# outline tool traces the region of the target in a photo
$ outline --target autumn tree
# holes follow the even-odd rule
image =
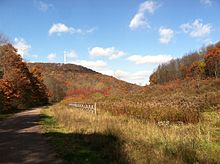
[[[31,73],[29,70],[25,62],[23,62],[21,56],[17,54],[17,50],[10,44],[7,44],[0,47],[0,65],[5,69],[3,79],[1,79],[1,85],[2,83],[1,89],[2,95],[6,95],[7,101],[5,101],[5,104],[9,104],[7,103],[10,102],[11,107],[22,108],[29,107],[37,105],[42,105],[47,103],[48,101],[48,96],[46,87],[43,83],[43,80],[41,74],[36,70],[34,69]],[[10,95],[7,95],[9,91]],[[5,87],[8,85],[8,88]]]
[[[150,83],[153,84],[162,84],[167,82],[170,81],[178,79],[182,80],[189,77],[192,78],[200,79],[204,79],[209,77],[213,77],[217,78],[220,77],[220,42],[218,42],[218,43],[204,47],[198,52],[194,52],[184,56],[182,58],[178,59],[171,60],[170,62],[159,65],[155,72],[150,76]]]
[[[151,84],[157,84],[158,78],[158,76],[156,72],[155,72],[151,74],[149,78],[150,85]]]
[[[204,61],[195,61],[197,62],[193,62],[190,67],[189,67],[187,76],[194,78],[198,78],[200,79],[205,78],[205,67],[206,65]]]
[[[17,95],[15,91],[14,91],[10,82],[6,80],[2,79],[0,79],[0,110],[4,110],[9,109],[12,107],[11,104],[11,102],[13,98],[17,98]]]
[[[216,77],[216,78],[220,76],[220,42],[219,42],[214,46],[210,46],[207,48],[207,52],[205,56],[206,69],[206,73],[207,75],[212,77]]]

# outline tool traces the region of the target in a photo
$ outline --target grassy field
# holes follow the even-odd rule
[[[69,108],[61,104],[57,104],[41,111],[43,115],[42,120],[44,129],[44,133],[54,147],[57,152],[62,158],[71,163],[220,163],[220,113],[215,111],[202,113],[203,120],[196,124],[183,124],[182,122],[173,124],[167,121],[149,122],[137,119],[129,118],[125,116],[114,116],[104,111],[99,111],[99,115],[95,115],[77,109]]]
[[[84,96],[77,95],[64,100],[67,104],[71,102],[96,102],[99,108],[116,116],[121,115],[126,115],[130,117],[145,120],[150,120],[154,122],[163,121],[169,121],[173,123],[180,121],[186,123],[197,123],[204,118],[202,118],[202,112],[213,111],[220,111],[220,79],[211,79],[207,80],[202,80],[176,81],[172,82],[162,85],[152,85],[141,88],[139,91],[130,93],[125,96],[119,94],[116,96],[113,95],[107,96],[99,94],[95,94]]]

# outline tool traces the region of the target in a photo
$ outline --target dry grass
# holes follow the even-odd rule
[[[156,121],[154,122],[163,121],[178,122],[180,121],[186,123],[197,123],[204,118],[202,118],[202,112],[211,111],[220,111],[220,79],[212,80],[198,81],[191,81],[171,82],[165,85],[150,86],[143,88],[137,92],[132,93],[125,96],[107,96],[95,95],[86,97],[82,97],[76,96],[64,101],[68,104],[70,102],[97,102],[97,106],[101,109],[106,112],[110,112],[114,115],[126,115],[133,118],[139,118],[137,119]]]
[[[127,163],[205,163],[220,163],[220,133],[219,135],[220,127],[220,112],[208,112],[204,113],[204,120],[197,124],[189,124],[185,125],[171,124],[168,122],[163,121],[158,123],[152,122],[143,122],[139,120],[126,117],[127,116],[113,116],[109,113],[104,112],[97,115],[78,110],[79,109],[68,108],[61,104],[50,107],[50,115],[54,117],[57,122],[60,126],[66,129],[58,128],[58,131],[68,133],[86,135],[100,134],[109,136],[113,136],[118,139],[117,144],[120,143],[117,149],[121,156],[115,158],[116,163],[124,163],[118,161],[123,161]],[[100,144],[99,142],[95,142],[95,144]],[[52,127],[49,131],[53,130]],[[121,160],[123,155],[123,160]]]

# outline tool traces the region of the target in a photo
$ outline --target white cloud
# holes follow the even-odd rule
[[[123,79],[128,76],[129,76],[129,73],[125,71],[121,70],[116,70],[115,72],[114,70],[112,75],[117,78],[122,80]]]
[[[157,3],[154,1],[148,0],[150,1],[146,1],[142,3],[139,7],[139,8],[138,12],[141,13],[147,12],[151,13],[155,13],[154,12],[158,7]]]
[[[150,27],[150,26],[145,17],[145,13],[147,12],[150,13],[154,13],[154,12],[158,7],[157,3],[154,1],[148,0],[150,1],[146,1],[141,4],[140,5],[137,13],[135,14],[130,22],[129,26],[131,29],[135,29],[141,27],[151,28]]]
[[[143,85],[149,84],[149,77],[153,71],[140,71],[132,72],[128,72],[121,70],[116,70],[113,75],[115,77],[121,80],[127,81],[128,82],[140,85],[144,86]]]
[[[91,28],[86,30],[83,30],[79,28],[69,27],[66,25],[62,23],[55,23],[57,24],[53,24],[49,30],[48,32],[50,36],[51,35],[55,33],[57,33],[59,35],[62,33],[68,33],[75,34],[73,33],[84,34],[91,33],[95,31],[95,28]]]
[[[203,24],[202,20],[198,19],[195,19],[194,22],[190,23],[187,23],[180,25],[180,29],[181,28],[183,32],[188,34],[192,37],[194,38],[197,37],[202,37],[206,36],[210,34],[212,30],[212,25],[210,24]]]
[[[106,66],[107,67],[102,67],[104,68],[98,70],[96,71],[106,75],[113,76],[114,76],[114,71]]]
[[[189,33],[189,31],[190,31],[192,27],[191,24],[187,23],[180,25],[181,30],[185,33]]]
[[[135,29],[139,27],[143,27],[150,28],[150,25],[148,23],[146,18],[145,18],[143,13],[139,13],[135,15],[131,21],[129,25],[129,26],[131,29]]]
[[[200,3],[204,5],[211,6],[212,4],[212,0],[200,0]]]
[[[30,62],[32,62],[38,58],[38,55],[34,54],[30,54],[29,51],[31,49],[31,45],[28,43],[27,42],[25,39],[21,38],[15,38],[14,41],[13,46],[17,49],[17,53],[20,54],[23,59],[24,60]]]
[[[28,52],[31,47],[31,45],[30,45],[22,38],[16,38],[15,37],[13,46],[18,50],[18,54],[20,54],[23,59],[24,57],[24,56],[28,55]]]
[[[122,51],[115,49],[115,47],[105,48],[99,47],[95,47],[89,50],[89,54],[92,56],[101,57],[99,56],[108,57],[110,59],[115,59],[120,57],[124,55],[125,53]]]
[[[99,72],[106,75],[112,76],[121,80],[123,80],[132,83],[140,85],[144,85],[149,84],[149,77],[153,70],[151,71],[142,71],[132,72],[128,72],[121,70],[114,70],[108,67],[106,62],[105,62],[101,60],[92,61],[84,60],[79,60],[71,62],[74,64],[80,65],[91,69],[95,71]]]
[[[71,27],[65,26],[67,25],[60,23],[56,23],[58,24],[53,24],[51,28],[49,30],[49,34],[52,35],[54,33],[71,33],[74,29]]]
[[[148,55],[144,56],[138,55],[133,55],[129,57],[128,56],[127,60],[131,61],[137,64],[158,64],[170,61],[172,58],[172,56],[170,55]]]
[[[74,64],[81,65],[83,66],[94,70],[97,71],[101,70],[101,69],[106,67],[107,65],[104,61],[100,60],[93,61],[83,60],[79,60],[71,62]]]
[[[160,41],[162,44],[166,44],[170,43],[174,35],[174,31],[173,30],[169,28],[165,28],[161,27],[159,30],[160,37]]]
[[[42,1],[35,0],[34,3],[35,5],[40,11],[45,12],[49,10],[49,9],[54,7],[53,4],[49,4]]]
[[[50,53],[50,55],[49,53],[47,57],[49,61],[54,61],[52,60],[56,59],[57,55],[53,53]]]

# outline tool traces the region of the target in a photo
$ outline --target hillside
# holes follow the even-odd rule
[[[117,96],[122,96],[140,89],[141,87],[136,85],[125,82],[126,81],[119,80],[111,76],[104,75],[100,73],[94,71],[85,67],[73,64],[67,64],[43,63],[28,63],[29,68],[34,69],[32,68],[37,68],[43,74],[44,78],[44,82],[51,92],[52,96],[50,101],[59,101],[65,98],[75,96],[83,96],[87,97],[91,94],[96,95],[96,97],[114,96],[119,95]]]
[[[76,101],[85,102],[96,102],[101,111],[109,112],[115,115],[127,115],[127,116],[144,120],[161,121],[167,121],[176,122],[180,121],[186,123],[198,123],[202,118],[202,112],[209,111],[219,111],[220,94],[219,90],[220,88],[219,77],[219,43],[216,43],[205,48],[201,51],[189,54],[179,59],[171,60],[170,62],[160,65],[156,71],[151,76],[151,85],[142,87],[125,82],[112,77],[101,74],[81,66],[70,64],[62,65],[64,64],[38,63],[29,63],[30,68],[37,67],[44,74],[44,82],[52,93],[51,102],[63,100],[67,103]],[[218,67],[211,67],[215,65]]]
[[[97,96],[94,94],[84,97],[79,97],[71,95],[68,100],[64,100],[68,103],[72,101],[91,102],[96,102],[100,110],[110,112],[115,115],[126,115],[130,117],[137,118],[144,120],[161,121],[167,121],[176,122],[180,121],[186,123],[198,123],[202,118],[202,112],[209,111],[220,111],[220,97],[220,78],[219,80],[220,70],[220,43],[218,43],[204,47],[202,50],[186,55],[179,59],[174,59],[166,63],[159,65],[155,72],[150,77],[151,85],[139,88],[135,90],[131,90],[127,88],[124,90],[126,94],[116,91],[116,94],[111,94],[107,96]],[[86,82],[81,80],[80,82],[84,83]],[[119,83],[111,83],[113,85]],[[119,87],[115,86],[114,89]],[[88,83],[86,84],[90,85],[92,84]]]

